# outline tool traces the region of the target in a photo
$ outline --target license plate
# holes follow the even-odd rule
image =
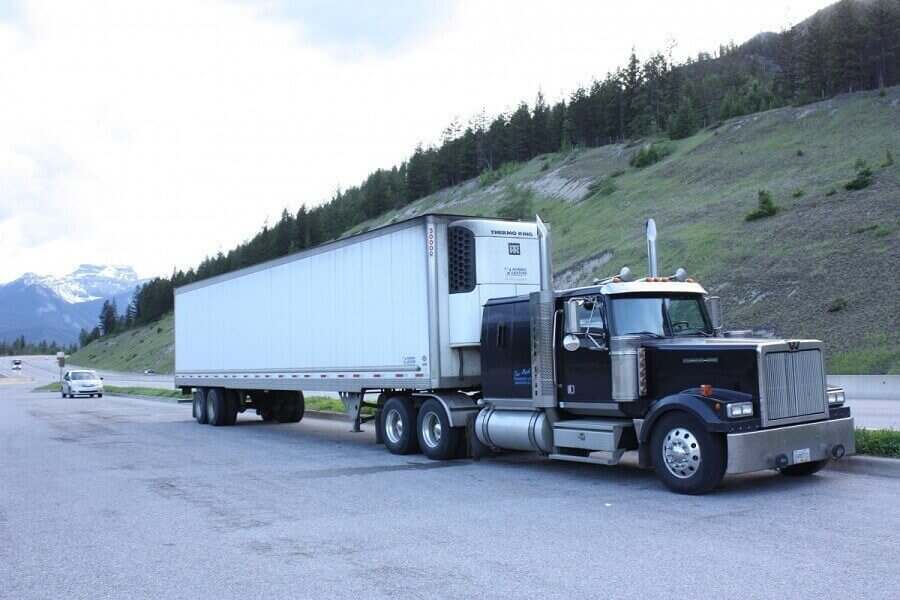
[[[811,460],[809,447],[804,449],[794,450],[793,453],[793,464],[805,463]]]

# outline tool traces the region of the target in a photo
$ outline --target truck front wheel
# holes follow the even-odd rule
[[[416,411],[412,400],[406,396],[394,396],[386,402],[382,411],[382,428],[385,446],[391,453],[402,455],[418,452],[418,443],[416,431]]]
[[[460,443],[461,428],[452,428],[443,406],[436,399],[429,399],[419,409],[417,421],[417,434],[419,447],[428,458],[434,460],[445,460],[454,458],[458,450]]]
[[[663,416],[653,429],[651,440],[651,450],[656,474],[671,491],[684,494],[701,494],[709,491],[721,482],[726,468],[725,449],[722,437],[708,431],[700,420],[684,412],[673,412]]]

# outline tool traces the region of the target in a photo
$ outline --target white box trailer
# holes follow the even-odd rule
[[[536,223],[442,215],[423,215],[247,268],[180,287],[175,292],[175,386],[253,390],[282,390],[360,392],[373,389],[466,389],[480,384],[479,346],[483,305],[491,298],[527,294],[540,288],[540,252]]]

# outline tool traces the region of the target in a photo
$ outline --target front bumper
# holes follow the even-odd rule
[[[843,446],[843,455],[848,456],[855,453],[854,417],[842,418],[727,435],[727,473],[734,474],[777,468],[803,462],[810,462],[835,457],[833,453],[838,446]]]

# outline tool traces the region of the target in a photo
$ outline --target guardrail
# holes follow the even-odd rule
[[[867,399],[900,400],[900,375],[827,375],[827,381],[829,385],[843,387],[849,400],[858,399]]]

